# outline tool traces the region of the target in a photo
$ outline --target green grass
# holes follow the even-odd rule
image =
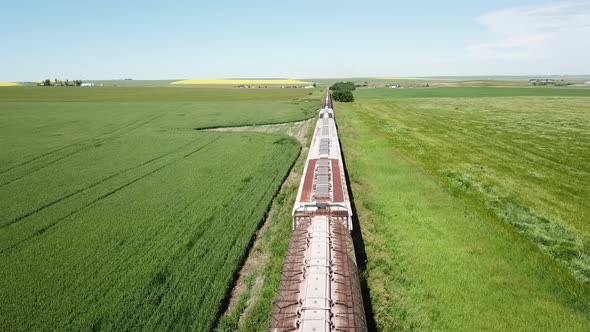
[[[55,152],[59,156],[102,140],[101,133],[112,132],[116,134],[131,130],[137,126],[163,132],[181,131],[201,128],[276,123],[302,120],[314,116],[318,98],[301,90],[275,89],[269,90],[207,89],[153,88],[108,88],[86,89],[71,87],[21,87],[0,90],[0,110],[1,114],[0,133],[0,173],[38,156],[64,147],[64,136],[74,146]],[[17,177],[33,165],[26,164],[11,172]]]
[[[200,91],[196,96],[181,91],[178,103],[167,90],[178,91],[183,89],[133,88],[95,94],[94,89],[33,88],[14,88],[12,94],[3,91],[0,100],[0,272],[0,330],[189,330],[208,331],[214,326],[241,260],[272,199],[298,154],[300,147],[296,141],[283,135],[252,133],[224,133],[193,130],[200,127],[265,123],[307,118],[320,101],[306,102],[307,92],[276,91],[244,93],[240,90]],[[101,96],[110,102],[99,102]],[[93,101],[81,102],[87,97]]]
[[[539,77],[529,76],[464,76],[428,77],[400,77],[384,75],[384,77],[363,77],[320,79],[306,79],[304,80],[316,82],[321,86],[331,86],[334,82],[347,81],[351,81],[358,84],[367,83],[371,88],[375,87],[382,88],[392,84],[401,84],[403,88],[416,87],[423,87],[427,84],[431,87],[533,87],[528,79],[537,78],[546,78],[553,79],[558,83],[582,84],[590,80],[590,76],[543,76]]]
[[[519,87],[527,87],[531,84],[526,80],[516,80],[484,79],[464,77],[465,78],[418,78],[390,77],[388,78],[353,78],[323,79],[315,80],[318,84],[330,86],[335,82],[344,81],[351,81],[357,84],[362,84],[367,83],[369,88],[385,88],[393,84],[399,84],[405,88],[419,88],[424,87],[428,84],[430,88],[435,87],[487,87],[485,86],[506,87],[512,86]],[[368,88],[359,88],[360,91]]]
[[[563,88],[541,87],[497,87],[493,88],[483,87],[441,87],[439,88],[412,88],[394,89],[388,88],[360,89],[355,92],[355,98],[372,99],[390,99],[413,98],[434,98],[438,97],[442,98],[477,97],[538,96],[573,96],[590,97],[590,89]]]
[[[517,89],[487,91],[467,89],[436,89],[435,95],[446,91],[446,98],[427,98],[426,92],[395,90],[410,98],[395,98],[384,92],[367,90],[355,92],[356,103],[336,105],[341,138],[363,234],[368,260],[364,275],[369,284],[376,323],[383,330],[555,330],[584,331],[590,329],[589,245],[590,228],[587,223],[590,180],[590,115],[587,108],[590,98],[552,96],[568,90],[545,89],[547,97],[514,97]],[[490,98],[447,98],[458,97],[485,96]]]
[[[295,102],[300,102],[312,99],[316,102],[321,94],[318,90],[312,91],[301,89],[255,89],[199,88],[172,87],[164,88],[140,87],[108,87],[9,87],[0,89],[0,101],[22,101],[27,102],[31,101],[48,102],[52,101],[63,102],[81,101],[86,102],[90,101],[143,102],[163,102],[167,101],[176,102],[195,101],[200,102],[213,101],[217,102],[224,101],[232,102],[236,101],[265,102],[279,102],[283,104],[290,101]],[[309,92],[316,95],[308,98]]]

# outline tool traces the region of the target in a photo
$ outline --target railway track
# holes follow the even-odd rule
[[[328,89],[323,101],[293,210],[293,231],[283,269],[278,292],[274,303],[270,328],[272,332],[301,331],[367,331],[367,326],[353,244],[351,235],[352,227],[352,210],[344,170],[331,96]]]

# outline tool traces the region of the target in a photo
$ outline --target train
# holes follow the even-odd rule
[[[331,95],[329,88],[325,94],[317,119],[315,129],[292,213],[292,232],[277,294],[273,306],[271,321],[269,330],[273,332],[300,331],[325,332],[330,331],[367,331],[367,324],[363,304],[362,294],[351,233],[353,229],[353,212],[349,195]]]

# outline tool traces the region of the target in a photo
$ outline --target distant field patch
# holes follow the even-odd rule
[[[0,82],[0,87],[17,86],[21,85],[20,84],[12,82]]]
[[[304,81],[292,79],[251,79],[253,80],[245,79],[188,79],[170,83],[170,84],[199,85],[296,85],[311,84],[311,82]]]
[[[520,97],[529,96],[569,96],[573,97],[578,96],[590,97],[590,90],[569,88],[545,88],[541,87],[537,88],[531,87],[515,88],[517,87],[501,88],[475,87],[452,87],[434,88],[411,88],[393,89],[389,88],[363,89],[355,91],[355,97],[359,98],[376,99],[403,98],[411,98],[460,97],[501,97],[516,96]]]
[[[437,80],[446,80],[448,79],[438,78],[430,78],[412,77],[385,77],[381,78],[377,78],[377,79],[382,80],[430,80],[428,81]],[[449,79],[452,80],[454,79]]]

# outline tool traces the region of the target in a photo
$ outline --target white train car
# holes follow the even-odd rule
[[[321,109],[310,148],[293,211],[293,229],[295,229],[301,217],[305,217],[317,211],[321,212],[327,209],[332,213],[342,217],[348,230],[352,231],[352,212],[344,170],[334,113],[330,102],[324,103],[330,106],[325,106]],[[326,98],[330,98],[328,93]]]
[[[352,230],[352,213],[331,97],[327,91],[318,119],[293,210],[293,232],[283,271],[278,293],[274,305],[270,331],[366,331],[367,328],[353,244],[350,234]]]

